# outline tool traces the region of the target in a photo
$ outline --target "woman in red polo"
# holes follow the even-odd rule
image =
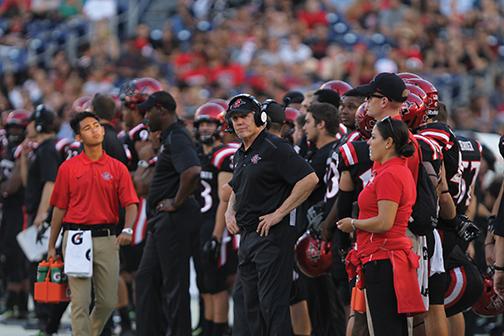
[[[416,197],[416,185],[410,170],[407,166],[407,158],[413,154],[414,148],[409,139],[407,126],[401,121],[387,117],[376,124],[369,140],[371,159],[380,163],[373,173],[373,177],[360,194],[358,200],[359,210],[359,219],[345,218],[337,222],[339,229],[345,232],[356,231],[356,245],[347,258],[347,270],[351,279],[356,273],[359,277],[359,286],[365,288],[372,326],[375,335],[408,335],[407,315],[425,311],[417,279],[418,257],[412,250],[412,243],[405,233]]]

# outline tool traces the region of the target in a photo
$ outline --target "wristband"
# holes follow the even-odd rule
[[[353,229],[354,233],[355,232],[357,228],[356,227],[355,223],[355,219],[351,219],[351,225]]]
[[[495,271],[504,271],[504,266],[498,266],[494,264],[493,268],[494,268]]]
[[[130,235],[130,237],[133,233],[133,229],[131,228],[125,228],[120,232],[126,234],[126,235]]]

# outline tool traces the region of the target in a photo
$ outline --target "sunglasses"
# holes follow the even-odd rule
[[[393,139],[397,138],[396,137],[396,133],[395,135],[394,128],[392,122],[392,117],[388,116],[384,118],[380,121],[383,122],[385,122],[386,121],[390,128],[393,136]]]
[[[372,97],[380,99],[382,98],[386,98],[388,99],[386,96],[377,94],[373,94],[369,96],[368,99],[372,98]]]

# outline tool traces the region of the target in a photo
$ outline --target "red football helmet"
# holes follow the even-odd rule
[[[222,106],[215,103],[208,102],[202,105],[197,109],[194,118],[194,127],[198,127],[199,123],[203,121],[213,122],[219,125],[223,124],[222,123],[221,114],[227,112]]]
[[[299,116],[301,114],[300,111],[294,108],[290,107],[286,107],[285,110],[285,121],[289,123],[295,124],[296,120]]]
[[[299,238],[295,246],[295,259],[298,267],[306,276],[314,278],[322,275],[328,272],[332,263],[332,244],[315,237],[308,231]]]
[[[427,110],[429,116],[434,116],[438,114],[438,102],[439,104],[438,92],[434,85],[430,82],[424,79],[419,78],[417,79],[409,79],[408,82],[418,86],[425,92],[427,96],[424,100]]]
[[[475,313],[481,316],[495,316],[504,313],[504,301],[494,290],[493,285],[493,281],[492,276],[486,275],[483,280],[483,292],[481,296],[478,301],[474,304],[472,308]]]
[[[31,114],[31,113],[25,110],[19,109],[10,112],[7,117],[5,123],[5,128],[8,128],[12,126],[17,126],[23,128],[27,127]]]
[[[137,104],[144,102],[151,94],[155,92],[162,91],[161,83],[156,80],[152,78],[145,77],[143,78],[138,78],[131,81],[124,85],[122,89],[120,94],[120,98],[124,105],[131,109],[135,109]]]
[[[89,96],[83,96],[78,98],[73,102],[72,107],[72,111],[76,113],[78,113],[91,110],[91,105],[93,97]]]
[[[339,80],[332,80],[327,82],[326,82],[321,85],[320,89],[328,89],[332,90],[336,92],[340,95],[340,98],[342,96],[348,91],[352,89],[351,85],[343,81]]]
[[[213,98],[208,101],[208,103],[213,103],[222,106],[226,111],[228,108],[228,104],[226,100],[219,98]]]
[[[373,128],[376,123],[376,120],[368,115],[367,112],[367,104],[368,103],[364,102],[358,108],[355,115],[356,125],[359,132],[362,136],[363,138],[368,139],[370,138],[371,134]]]
[[[427,113],[425,105],[423,101],[420,97],[415,94],[410,92],[405,102],[403,102],[401,110],[401,117],[403,121],[407,124],[409,129],[414,130],[426,123],[427,119]]]
[[[398,73],[397,76],[399,77],[404,81],[406,81],[410,79],[420,79],[422,78],[418,75],[413,73],[405,72],[401,72],[403,73]]]
[[[421,98],[423,100],[421,101],[425,101],[427,99],[427,95],[420,87],[415,85],[408,82],[406,82],[406,87],[409,91],[409,92],[414,94]]]

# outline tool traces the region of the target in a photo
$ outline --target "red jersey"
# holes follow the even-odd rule
[[[50,204],[55,207],[66,210],[63,220],[64,223],[83,224],[116,224],[119,219],[119,206],[125,207],[139,202],[138,198],[128,171],[125,165],[104,153],[97,162],[90,160],[86,154],[83,152],[75,157],[65,161],[59,168]]]

